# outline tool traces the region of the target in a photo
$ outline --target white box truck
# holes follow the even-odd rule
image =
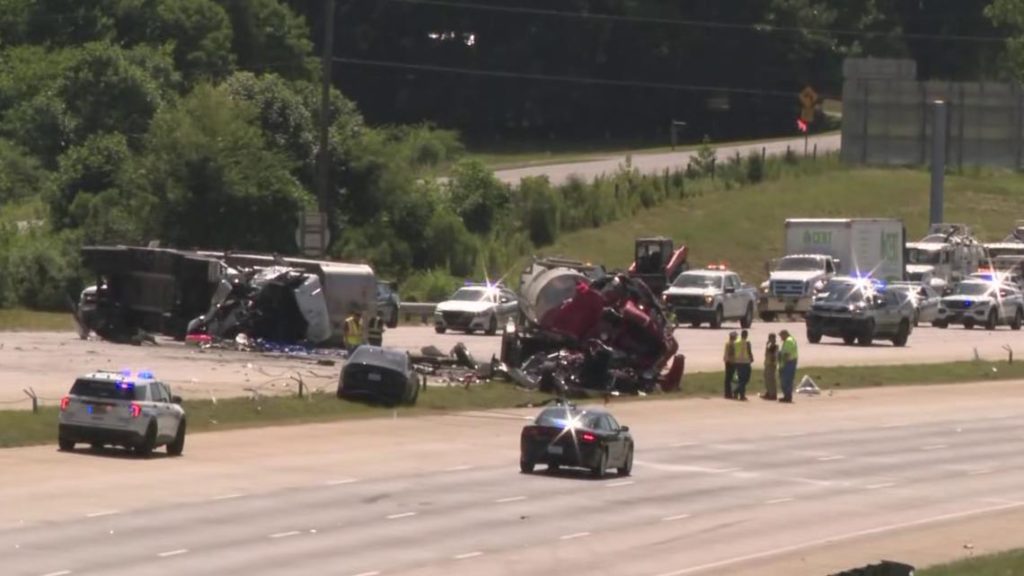
[[[758,310],[762,320],[773,321],[779,314],[804,315],[809,309],[814,296],[834,275],[845,275],[871,277],[887,281],[899,281],[905,279],[905,228],[901,220],[874,218],[870,219],[787,219],[785,223],[785,256],[768,264],[769,279],[761,285]]]

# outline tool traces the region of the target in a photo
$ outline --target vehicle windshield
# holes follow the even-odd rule
[[[852,282],[830,282],[818,295],[817,300],[827,302],[859,302],[864,300],[865,294],[862,285]]]
[[[456,301],[482,301],[486,295],[486,291],[481,289],[471,288],[463,288],[456,291],[456,293],[449,299]]]
[[[137,387],[133,383],[108,380],[77,379],[71,389],[70,394],[75,396],[114,400],[144,400],[146,396],[145,386]]]
[[[824,260],[819,258],[807,257],[787,257],[779,261],[777,269],[781,271],[794,271],[821,270],[825,268]]]
[[[544,410],[538,416],[535,423],[540,426],[563,428],[569,427],[571,423],[575,421],[575,427],[584,428],[593,428],[596,415],[592,413],[584,412],[577,410],[567,409],[564,407],[553,407]]]
[[[674,287],[683,288],[721,288],[723,277],[714,275],[702,274],[688,274],[684,273],[676,278],[673,284]]]
[[[907,264],[917,264],[936,265],[941,263],[941,258],[942,252],[938,250],[926,250],[919,248],[911,248],[907,250]]]
[[[958,295],[981,296],[988,294],[993,289],[989,284],[976,282],[961,282],[956,288],[954,293]]]

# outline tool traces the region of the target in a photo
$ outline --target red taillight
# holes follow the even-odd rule
[[[68,407],[70,400],[69,396],[65,396],[61,399],[60,406],[61,411],[66,411]]]
[[[130,407],[131,413],[131,418],[138,418],[141,414],[141,406],[133,402]]]
[[[581,440],[584,442],[595,442],[596,438],[594,434],[587,432],[586,432],[581,435]]]

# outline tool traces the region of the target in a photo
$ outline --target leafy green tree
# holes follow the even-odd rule
[[[233,37],[231,25],[225,10],[213,0],[159,0],[155,11],[157,16],[155,36],[160,40],[174,42],[174,58],[178,69],[190,84],[200,80],[216,81],[227,77],[234,69],[235,56],[231,49]]]
[[[1006,41],[1007,59],[1013,76],[1019,81],[1024,79],[1024,0],[995,0],[985,9],[985,13],[995,25],[1010,30],[1014,36]]]
[[[509,189],[494,176],[492,172],[478,161],[465,160],[458,163],[453,170],[447,186],[448,197],[454,212],[461,217],[466,228],[475,234],[487,234],[491,232],[499,215],[509,203]]]
[[[54,189],[50,202],[50,212],[53,225],[56,229],[77,228],[83,225],[92,196],[117,187],[121,172],[129,160],[131,155],[126,138],[121,134],[97,134],[90,137],[82,144],[71,149],[61,157],[59,170],[56,175]]]
[[[310,38],[310,32],[304,19],[291,10],[287,5],[277,0],[218,0],[229,15],[234,32],[233,39],[233,48],[242,69],[252,71],[272,71],[283,77],[291,79],[313,79],[317,64],[311,57],[313,45]]]
[[[285,154],[298,166],[306,171],[304,182],[312,185],[312,169],[315,165],[317,137],[312,114],[302,96],[294,90],[291,84],[276,74],[270,73],[259,76],[249,71],[234,73],[224,84],[232,98],[249,104],[256,110],[259,121],[269,144],[277,150]]]
[[[0,139],[0,206],[12,202],[37,195],[42,191],[46,180],[46,174],[39,162],[21,147],[8,140]]]
[[[232,99],[226,89],[200,85],[181,101],[161,109],[152,122],[140,168],[133,176],[137,186],[155,199],[160,210],[152,215],[161,238],[171,245],[233,249],[238,248],[285,252],[294,252],[299,209],[310,199],[290,173],[291,166],[286,157],[268,147],[258,125],[257,113],[249,105]]]

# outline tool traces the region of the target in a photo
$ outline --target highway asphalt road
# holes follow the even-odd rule
[[[140,347],[116,345],[101,341],[80,341],[74,333],[0,333],[0,409],[27,409],[31,406],[21,389],[31,387],[49,404],[57,403],[77,374],[100,369],[148,369],[173,386],[174,390],[189,399],[248,395],[247,389],[254,388],[268,394],[295,389],[294,374],[301,374],[305,383],[315,389],[334,390],[343,360],[341,356],[323,358],[334,366],[317,365],[316,358],[286,358],[226,350],[200,350],[167,340],[159,346]],[[973,359],[975,349],[983,359],[1005,359],[1007,355],[1002,346],[1020,343],[1020,334],[1003,327],[993,331],[922,327],[914,331],[906,348],[896,348],[884,341],[867,348],[843,345],[839,340],[827,339],[817,346],[806,342],[802,322],[768,323],[756,322],[750,332],[756,357],[760,363],[767,333],[785,328],[794,333],[800,344],[801,367],[817,366],[934,363]],[[485,362],[500,352],[500,336],[453,333],[438,336],[430,326],[403,326],[385,333],[385,345],[417,352],[425,345],[434,345],[447,354],[458,342],[463,342],[478,361]],[[728,324],[721,330],[682,328],[675,331],[681,350],[687,357],[686,371],[721,371],[721,352],[729,330],[740,330],[736,324]]]
[[[523,177],[547,175],[552,183],[557,185],[563,183],[575,175],[589,180],[602,174],[613,174],[626,160],[626,154],[582,162],[542,165],[496,171],[495,176],[507,184],[517,184]],[[697,153],[692,150],[674,152],[639,154],[632,154],[631,159],[633,166],[643,173],[659,172],[667,169],[685,169],[691,159]],[[765,147],[767,155],[783,155],[788,147],[801,155],[804,151],[804,138],[796,138],[785,140],[774,140],[747,144],[723,145],[716,150],[719,161],[724,161],[739,152],[744,157],[753,151],[760,151]],[[809,151],[816,146],[819,154],[839,150],[841,145],[841,136],[837,134],[828,134],[808,138]]]
[[[1019,391],[1024,381],[929,388],[849,391],[832,397],[800,398],[795,405],[717,400],[630,403],[613,406],[621,421],[631,426],[638,446],[633,477],[596,481],[574,473],[521,475],[516,468],[518,431],[531,410],[214,433],[191,437],[183,458],[132,459],[112,453],[59,453],[52,447],[0,450],[0,565],[5,576],[296,574],[371,575],[536,575],[557,571],[618,576],[680,576],[685,574],[820,575],[888,558],[921,565],[1024,544],[1024,398]]]

